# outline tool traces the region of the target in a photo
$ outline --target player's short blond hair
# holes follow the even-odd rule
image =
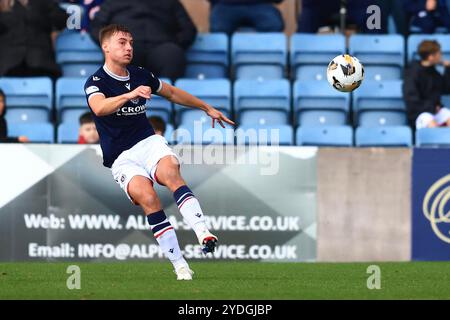
[[[127,27],[123,25],[116,24],[112,24],[102,28],[99,33],[99,37],[100,45],[103,45],[103,43],[114,35],[118,33],[124,33],[132,35],[131,34],[131,33]]]

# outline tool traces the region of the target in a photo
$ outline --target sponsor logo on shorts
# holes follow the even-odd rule
[[[123,173],[120,179],[121,182],[124,183],[126,179],[126,175],[124,174]]]

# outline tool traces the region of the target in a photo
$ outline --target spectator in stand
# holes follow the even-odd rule
[[[284,29],[284,21],[280,12],[274,5],[274,4],[282,2],[284,0],[210,0],[211,4],[210,25],[211,32],[223,32],[230,35],[236,31],[241,27],[250,27],[254,29],[258,32],[282,32]]]
[[[133,64],[139,65],[153,71],[159,77],[164,77],[174,80],[184,75],[186,63],[185,53],[194,41],[197,33],[196,28],[185,9],[179,0],[131,0],[127,1],[117,0],[105,0],[91,24],[91,36],[98,41],[99,31],[102,27],[111,24],[121,24],[127,26],[133,35],[134,39],[134,57]]]
[[[81,6],[83,10],[83,14],[81,22],[81,30],[84,31],[89,31],[90,29],[90,24],[91,22],[94,18],[96,14],[100,9],[101,4],[105,1],[103,0],[71,0],[69,1],[59,1],[62,2],[67,2],[80,5]]]
[[[66,27],[67,15],[54,0],[0,0],[0,43],[2,43],[2,47],[0,51],[0,76],[49,76],[53,78],[58,78],[61,74],[60,67],[56,64],[51,35],[53,30],[61,30]]]
[[[450,109],[444,107],[441,103],[441,96],[445,94],[450,94],[450,61],[443,61],[441,50],[439,43],[435,41],[425,40],[419,45],[418,52],[421,60],[412,62],[410,66],[406,71],[404,80],[403,91],[404,99],[406,103],[410,124],[417,129],[444,126],[450,126]],[[435,69],[438,64],[445,65],[445,75],[441,74]]]
[[[29,142],[29,140],[26,136],[14,137],[8,137],[7,134],[8,130],[7,127],[7,123],[5,118],[6,110],[6,97],[3,91],[0,88],[0,143],[16,143],[20,142],[22,143]]]
[[[91,113],[90,112],[86,112],[80,116],[79,123],[80,121],[79,135],[78,144],[95,144],[99,143],[99,135],[96,129],[96,126],[93,118]]]
[[[408,15],[411,26],[418,29],[420,33],[431,34],[435,32],[438,27],[443,27],[447,29],[447,32],[450,32],[450,14],[448,4],[447,0],[403,0],[404,8]]]
[[[356,32],[369,33],[387,33],[387,21],[386,8],[387,4],[385,0],[347,0],[347,8],[346,27],[348,32],[352,33]],[[301,12],[298,18],[298,28],[297,32],[304,33],[329,33],[340,27],[340,16],[341,0],[303,0]],[[381,20],[381,29],[377,29],[371,30],[367,28],[367,20],[369,16],[366,9],[372,5],[376,5],[380,6],[382,15]]]
[[[152,116],[148,117],[149,122],[153,128],[156,134],[163,136],[164,136],[166,129],[166,124],[164,120],[161,117],[157,116]]]

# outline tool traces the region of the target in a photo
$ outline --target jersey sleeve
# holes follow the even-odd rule
[[[162,81],[151,72],[143,68],[140,69],[145,73],[145,76],[147,80],[148,85],[151,89],[152,93],[157,93],[161,90],[162,86]]]
[[[101,95],[106,96],[102,79],[101,79],[94,76],[92,77],[91,77],[86,81],[84,89],[88,103],[90,98],[97,95]]]

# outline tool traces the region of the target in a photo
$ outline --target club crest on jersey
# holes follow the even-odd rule
[[[134,104],[138,104],[140,99],[138,98],[134,99],[131,99],[131,102]]]

